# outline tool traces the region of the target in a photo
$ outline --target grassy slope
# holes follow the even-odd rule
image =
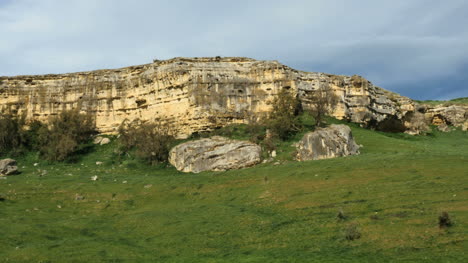
[[[416,101],[421,104],[425,104],[433,106],[442,105],[446,106],[455,105],[468,105],[468,97],[461,97],[463,98],[459,98],[446,101],[436,100],[432,100]]]
[[[253,168],[216,173],[182,174],[171,168],[153,168],[130,161],[121,166],[112,164],[112,145],[100,146],[97,151],[84,157],[80,164],[32,165],[36,160],[31,156],[20,161],[23,173],[0,181],[0,195],[6,199],[0,202],[0,261],[66,262],[99,261],[122,262],[314,262],[390,262],[394,261],[455,262],[467,262],[468,204],[468,134],[460,131],[424,137],[415,137],[379,133],[352,126],[358,144],[364,145],[359,156],[298,163],[290,161],[290,153],[280,153],[281,165],[263,164]],[[362,236],[360,240],[348,241],[343,238],[344,228],[351,223],[358,223]],[[440,230],[437,225],[437,217],[441,211],[448,211],[456,224],[448,230]],[[337,221],[336,214],[341,208],[349,218],[343,222]],[[47,169],[47,175],[39,178],[37,169]],[[85,200],[75,200],[75,194],[83,195]],[[92,175],[100,176],[98,181],[89,180]],[[95,161],[103,161],[104,165],[96,166]]]

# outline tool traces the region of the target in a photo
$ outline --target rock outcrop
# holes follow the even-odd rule
[[[377,87],[367,80],[358,76],[344,76],[298,71],[274,61],[258,61],[247,58],[176,58],[164,61],[155,61],[150,64],[117,69],[54,75],[0,77],[0,112],[14,112],[26,114],[27,118],[44,121],[62,111],[67,109],[78,108],[95,116],[97,127],[101,133],[114,133],[124,119],[162,120],[173,124],[179,131],[178,137],[185,137],[194,132],[204,131],[229,124],[246,122],[247,116],[260,116],[268,113],[271,108],[270,101],[283,89],[290,89],[300,98],[305,109],[309,104],[309,95],[321,87],[331,89],[340,99],[330,114],[340,119],[345,119],[366,125],[379,122],[393,115],[400,119],[409,111],[414,110],[414,104],[410,99]]]
[[[468,121],[468,105],[452,105],[450,106],[437,106],[432,108],[428,108],[425,114],[427,119],[434,125],[438,126],[443,124],[458,127],[463,127],[464,123]]]
[[[214,137],[191,141],[176,146],[170,151],[169,158],[169,162],[178,170],[184,172],[189,172],[198,173],[204,171],[220,171],[232,169],[237,169],[252,166],[260,162],[261,152],[261,147],[253,143],[246,141],[231,140],[220,136],[214,136]]]
[[[18,169],[16,160],[10,159],[2,159],[4,160],[0,160],[0,176],[6,176],[14,174],[18,172]]]
[[[315,131],[307,133],[297,145],[297,153],[296,158],[298,161],[315,160],[332,158],[359,154],[359,147],[355,142],[349,127],[345,125],[331,125],[326,128],[319,128]]]

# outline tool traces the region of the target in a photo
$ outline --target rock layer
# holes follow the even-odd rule
[[[175,146],[170,152],[168,161],[180,171],[198,173],[204,171],[220,171],[232,169],[237,169],[252,166],[260,162],[261,151],[261,147],[253,143],[246,141],[231,140],[223,137],[215,136],[214,137],[191,141]]]
[[[313,160],[326,159],[359,154],[359,147],[355,142],[349,127],[345,125],[331,125],[326,128],[319,128],[315,131],[305,134],[302,139],[297,145],[297,152],[296,159],[300,161]]]
[[[401,119],[408,111],[414,110],[414,104],[410,99],[377,87],[362,77],[356,76],[342,76],[319,73],[297,71],[275,61],[258,61],[247,58],[176,58],[164,61],[155,61],[150,64],[117,69],[54,75],[0,77],[0,112],[15,112],[26,115],[30,119],[47,120],[49,116],[53,116],[66,109],[78,108],[95,116],[97,127],[103,133],[115,132],[124,119],[161,120],[169,122],[179,129],[179,137],[185,137],[194,132],[203,131],[233,123],[244,123],[248,116],[260,116],[268,113],[271,107],[269,104],[281,89],[291,89],[301,100],[304,107],[308,108],[308,96],[320,87],[332,89],[340,99],[330,114],[338,118],[364,124],[377,123],[391,116],[396,116]]]

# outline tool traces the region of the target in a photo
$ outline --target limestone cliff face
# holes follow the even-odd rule
[[[0,77],[0,112],[12,112],[25,113],[27,117],[45,121],[62,110],[75,108],[95,114],[98,129],[105,134],[115,132],[124,119],[162,120],[172,123],[178,128],[179,137],[231,123],[240,123],[255,115],[267,114],[270,109],[269,102],[283,89],[290,89],[298,95],[307,109],[308,104],[307,95],[322,86],[331,88],[341,99],[331,113],[335,117],[359,123],[379,122],[391,116],[401,118],[409,111],[414,111],[414,103],[408,98],[381,89],[359,76],[342,76],[298,71],[274,61],[258,61],[246,58],[176,58],[164,61],[155,61],[150,64],[117,69],[54,75]]]

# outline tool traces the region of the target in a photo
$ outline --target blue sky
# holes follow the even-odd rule
[[[140,0],[0,0],[0,75],[13,75],[59,73],[121,67],[152,62],[153,58],[164,59],[181,56],[193,57],[210,56],[243,56],[258,59],[275,60],[299,70],[325,72],[335,74],[362,75],[377,85],[415,99],[448,99],[468,96],[468,6],[468,0],[392,0],[320,0],[256,1],[170,0],[166,1]]]

